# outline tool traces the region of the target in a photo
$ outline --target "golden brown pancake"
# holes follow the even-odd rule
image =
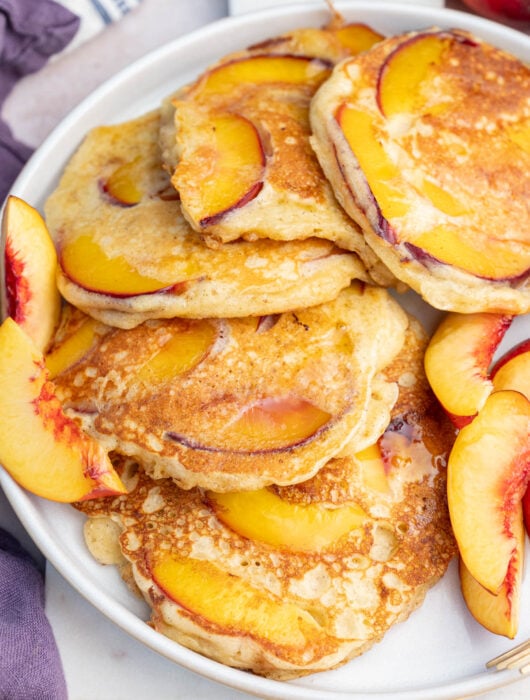
[[[80,419],[85,430],[109,448],[140,459],[154,478],[171,476],[182,487],[202,486],[220,491],[254,489],[271,483],[288,484],[307,479],[357,435],[369,440],[373,430],[381,429],[396,397],[394,391],[381,391],[380,371],[401,350],[408,317],[384,289],[357,284],[343,291],[333,302],[273,317],[193,321],[181,319],[149,321],[128,331],[99,325],[74,313],[60,329],[48,359],[59,399],[69,414]],[[366,417],[383,410],[383,416],[368,426]]]
[[[404,620],[423,600],[427,589],[439,580],[456,550],[446,508],[445,463],[454,436],[430,392],[421,364],[426,340],[415,324],[407,332],[407,341],[399,358],[386,369],[387,379],[398,383],[401,392],[388,427],[373,449],[379,457],[353,452],[347,457],[331,460],[313,479],[293,486],[267,488],[256,492],[217,494],[199,489],[181,491],[170,479],[152,481],[138,465],[115,457],[130,493],[117,498],[85,502],[78,507],[90,517],[86,527],[86,541],[99,561],[118,564],[127,582],[141,592],[152,609],[151,626],[185,646],[222,663],[276,679],[288,679],[337,667],[369,649],[394,624]],[[123,557],[115,549],[118,530]]]
[[[357,226],[338,205],[310,146],[308,110],[311,97],[337,61],[351,54],[354,49],[342,42],[339,27],[297,30],[241,51],[229,54],[206,70],[194,83],[179,91],[175,98],[164,106],[165,121],[160,133],[167,164],[173,174],[172,182],[180,195],[183,213],[193,227],[212,246],[240,239],[253,240],[264,238],[285,241],[316,237],[326,239],[359,255],[373,280],[382,284],[389,284],[393,278],[366,244]],[[361,25],[353,25],[353,31],[368,32],[372,43],[382,37]]]
[[[422,295],[433,307],[460,312],[486,312],[527,313],[530,309],[530,182],[530,68],[518,59],[465,32],[433,29],[388,38],[364,53],[342,62],[316,94],[311,106],[312,144],[341,204],[362,229],[369,245],[396,277]]]
[[[68,164],[57,188],[46,203],[46,221],[59,252],[58,284],[63,297],[98,320],[120,327],[130,328],[150,318],[187,317],[191,318],[261,315],[317,304],[333,298],[355,277],[367,278],[364,267],[355,255],[339,249],[332,242],[314,238],[293,242],[241,241],[213,250],[209,249],[183,218],[177,197],[162,166],[158,143],[159,113],[154,112],[125,123],[97,128],[91,131]]]

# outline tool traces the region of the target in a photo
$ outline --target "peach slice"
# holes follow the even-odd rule
[[[138,184],[138,177],[137,172],[139,165],[141,168],[142,159],[139,157],[130,162],[124,163],[111,172],[109,176],[100,183],[101,188],[108,197],[110,201],[119,206],[133,206],[141,201],[143,193]]]
[[[497,595],[507,575],[510,562],[517,545],[516,522],[520,512],[520,503],[530,477],[530,401],[520,393],[509,390],[492,392],[474,420],[459,432],[448,460],[447,489],[450,518],[461,556],[471,575],[491,593]]]
[[[247,451],[280,449],[301,443],[313,436],[330,421],[332,415],[305,400],[297,397],[287,396],[264,398],[247,407],[237,419],[228,425],[226,430],[230,433],[231,441],[236,447]]]
[[[208,492],[207,498],[219,520],[243,537],[281,548],[286,548],[297,551],[319,551],[330,546],[354,529],[362,526],[368,516],[358,505],[328,508],[318,504],[302,505],[286,501],[269,489],[262,489],[257,491],[245,492],[220,493]]]
[[[194,99],[210,96],[216,94],[229,94],[238,86],[244,84],[262,85],[276,83],[297,84],[316,88],[329,76],[331,67],[328,62],[311,57],[298,55],[256,55],[229,61],[207,72],[194,89],[193,93]]]
[[[493,389],[493,384],[489,377],[489,367],[495,351],[511,324],[512,317],[507,315],[482,313],[472,314],[448,313],[438,326],[427,347],[424,360],[426,374],[433,391],[456,427],[462,427],[471,421],[484,404]]]
[[[170,282],[166,279],[161,279],[144,275],[130,265],[124,256],[108,257],[99,244],[90,235],[81,235],[62,246],[59,251],[59,259],[62,270],[67,277],[83,288],[92,291],[118,297],[124,297],[168,291],[177,286],[180,282]],[[193,274],[194,264],[190,261],[188,273]]]
[[[57,258],[55,248],[44,221],[38,211],[23,200],[11,195],[7,200],[2,220],[3,234],[5,238],[5,278],[7,307],[4,311],[17,322],[31,338],[39,350],[44,350],[49,343],[59,320],[61,301],[56,282]]]
[[[240,578],[223,571],[208,561],[186,558],[171,552],[158,558],[152,567],[153,580],[167,596],[192,613],[221,628],[224,633],[235,628],[242,634],[267,640],[272,644],[302,651],[307,651],[308,639],[317,637],[321,645],[326,639],[325,632],[308,612],[301,607],[257,590]]]
[[[400,44],[387,56],[380,69],[377,87],[377,100],[380,111],[385,117],[390,117],[396,114],[421,112],[423,107],[421,85],[433,75],[433,68],[442,62],[444,54],[451,41],[447,34],[439,33],[430,33],[417,35]]]
[[[96,330],[101,324],[90,317],[86,317],[76,330],[62,342],[53,347],[49,353],[45,355],[45,359],[46,367],[49,373],[49,378],[52,379],[65,370],[72,366],[81,359],[91,348],[96,338]]]
[[[361,23],[351,23],[343,26],[335,30],[335,34],[342,45],[353,55],[357,54],[368,49],[385,38],[384,36],[365,24]]]
[[[140,368],[137,375],[138,381],[144,381],[149,384],[162,382],[170,379],[178,374],[182,374],[190,370],[203,360],[212,346],[216,337],[215,327],[207,321],[201,321],[190,326],[185,330],[172,336],[164,346]]]
[[[495,390],[508,389],[512,389],[524,394],[530,401],[530,339],[526,339],[515,346],[509,351],[496,363],[491,372],[491,377]]]
[[[388,494],[390,490],[388,482],[387,471],[379,445],[376,443],[355,454],[354,458],[361,471],[361,477],[363,482],[366,487],[384,494]]]
[[[0,424],[0,462],[19,484],[34,494],[55,501],[68,502],[125,493],[125,489],[102,446],[83,432],[77,423],[67,417],[54,393],[54,386],[49,380],[43,357],[20,327],[11,318],[7,318],[0,328],[0,410],[2,417]]]
[[[204,151],[212,161],[210,176],[204,179],[202,158],[197,158],[187,162],[181,161],[176,172],[176,182],[184,208],[190,210],[201,226],[207,226],[215,223],[231,211],[244,206],[258,195],[262,188],[265,165],[265,157],[259,134],[254,124],[243,116],[233,113],[209,115],[208,130],[205,134],[206,142],[203,147]],[[194,185],[198,177],[202,181],[199,189]],[[187,177],[180,178],[187,171]]]
[[[471,575],[461,559],[459,569],[461,588],[466,605],[473,616],[480,624],[493,633],[513,639],[517,634],[519,623],[520,600],[523,568],[524,546],[524,532],[521,505],[518,505],[518,514],[514,515],[513,523],[516,545],[509,564],[506,576],[496,596],[479,584]]]
[[[372,116],[366,112],[344,103],[337,110],[335,117],[367,181],[373,195],[378,201],[382,214],[385,218],[402,217],[408,212],[409,207],[399,186],[394,183],[399,180],[399,170],[390,159],[383,147],[376,131]]]

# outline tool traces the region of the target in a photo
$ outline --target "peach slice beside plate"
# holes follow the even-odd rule
[[[38,349],[43,351],[49,343],[59,320],[61,301],[56,282],[57,258],[55,248],[43,219],[39,212],[23,200],[11,195],[7,200],[2,221],[3,235],[5,239],[4,279],[6,291],[6,308],[4,312],[16,321],[30,337]]]
[[[54,501],[68,502],[125,493],[125,489],[102,446],[83,432],[77,423],[67,417],[54,393],[54,386],[49,380],[43,356],[34,346],[30,339],[12,318],[7,318],[0,328],[0,411],[2,418],[0,425],[0,462],[15,481],[32,493]]]
[[[514,515],[513,524],[516,545],[509,564],[506,576],[496,596],[479,584],[471,575],[461,559],[459,565],[459,572],[462,593],[467,606],[472,615],[480,624],[493,633],[513,639],[517,633],[519,624],[520,600],[524,558],[524,530],[521,509],[519,504],[518,513]]]
[[[493,384],[489,376],[489,367],[494,353],[512,322],[512,317],[507,315],[482,313],[472,314],[449,313],[442,320],[432,337],[426,350],[424,361],[426,375],[433,391],[456,427],[462,427],[471,421],[484,404],[493,389]]]
[[[520,513],[520,504],[530,476],[530,401],[518,391],[502,390],[491,394],[474,420],[459,432],[448,460],[447,489],[450,518],[461,556],[470,574],[491,593],[497,595],[507,575],[509,565],[517,545],[516,523]]]
[[[291,549],[297,551],[319,551],[332,545],[352,530],[362,526],[367,517],[363,509],[355,504],[336,508],[328,508],[320,504],[301,505],[284,500],[270,489],[261,489],[257,491],[224,493],[208,492],[207,497],[219,520],[243,537],[278,547]]]
[[[524,394],[530,401],[530,339],[526,339],[515,346],[509,351],[496,363],[492,369],[491,374],[493,385],[496,390],[505,389],[512,389]]]

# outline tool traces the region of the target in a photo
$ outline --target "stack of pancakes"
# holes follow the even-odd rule
[[[399,270],[372,245],[364,218],[352,215],[318,148],[311,147],[310,108],[318,87],[321,95],[339,67],[368,56],[388,41],[364,25],[347,26],[336,16],[327,28],[299,30],[227,57],[164,101],[159,110],[122,124],[100,127],[87,135],[46,204],[46,220],[59,252],[58,286],[68,303],[46,360],[64,410],[110,451],[129,493],[75,505],[88,516],[85,530],[87,545],[101,564],[117,564],[126,582],[150,604],[154,628],[190,648],[226,664],[282,680],[333,668],[366,650],[422,602],[428,588],[441,578],[456,551],[446,507],[445,466],[454,435],[433,397],[422,369],[426,334],[385,288],[400,283]]]

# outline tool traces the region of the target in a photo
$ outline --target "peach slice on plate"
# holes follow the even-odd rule
[[[129,263],[124,256],[109,257],[97,241],[89,235],[81,235],[59,247],[59,260],[63,273],[70,279],[84,289],[116,297],[124,297],[163,292],[169,292],[183,281],[171,282],[169,278],[163,279],[142,274]],[[187,271],[190,276],[194,273],[194,265],[191,260]]]
[[[217,94],[227,94],[233,91],[238,85],[245,84],[262,85],[274,83],[284,83],[297,85],[307,85],[315,89],[328,77],[331,68],[328,62],[311,57],[298,55],[256,55],[243,58],[231,60],[212,69],[205,74],[194,89],[192,94],[195,99],[207,98]]]
[[[517,546],[517,520],[520,515],[520,504],[530,477],[530,401],[519,392],[504,390],[492,392],[474,420],[462,429],[457,436],[448,460],[447,489],[450,518],[461,556],[472,577],[494,595],[498,593],[506,577],[511,559]]]
[[[262,188],[265,165],[265,154],[258,131],[252,122],[241,115],[234,113],[218,113],[209,115],[204,136],[205,141],[201,148],[203,158],[195,157],[185,162],[181,160],[175,174],[174,181],[180,195],[184,209],[190,211],[194,219],[198,220],[200,226],[207,226],[215,223],[231,211],[244,206],[258,195]],[[211,161],[207,172],[204,171],[204,155]],[[194,184],[198,181],[202,182],[200,189]]]
[[[207,497],[219,520],[239,534],[249,539],[266,543],[278,548],[286,548],[298,551],[319,551],[332,545],[342,537],[363,524],[367,517],[363,509],[356,505],[328,508],[319,504],[302,505],[284,500],[271,489],[266,488],[257,491],[222,493],[208,492]]]
[[[515,346],[504,355],[493,367],[491,373],[492,382],[495,390],[508,389],[512,389],[521,392],[530,400],[530,339],[526,339]]]
[[[424,361],[426,375],[436,396],[456,427],[462,427],[471,421],[484,404],[493,389],[493,384],[489,376],[489,367],[494,353],[512,322],[512,317],[507,315],[482,313],[472,314],[449,313],[442,320],[432,337],[426,350]]]
[[[271,594],[259,591],[240,578],[220,569],[209,561],[182,557],[173,551],[159,556],[152,564],[151,572],[153,580],[167,596],[188,611],[209,621],[213,628],[217,625],[222,633],[235,628],[242,634],[267,640],[272,644],[307,652],[308,640],[317,638],[320,644],[326,644],[327,636],[311,614],[299,606],[282,600]]]
[[[6,290],[6,306],[5,313],[13,318],[30,337],[39,350],[44,350],[50,341],[59,320],[61,301],[56,282],[57,258],[55,248],[44,221],[39,212],[23,200],[11,195],[7,200],[2,221],[3,234],[5,239],[4,279]]]
[[[2,418],[0,425],[0,462],[11,476],[23,487],[35,494],[51,500],[68,502],[125,493],[125,489],[102,446],[82,431],[77,423],[67,417],[54,393],[54,386],[49,380],[43,356],[35,347],[30,339],[12,318],[7,318],[0,328],[0,411]]]
[[[519,623],[520,601],[524,558],[524,528],[520,504],[513,519],[513,532],[515,539],[515,548],[509,563],[507,573],[497,594],[492,593],[478,583],[469,572],[461,559],[459,565],[459,572],[462,593],[467,606],[472,615],[480,624],[493,633],[513,639],[517,634]]]

